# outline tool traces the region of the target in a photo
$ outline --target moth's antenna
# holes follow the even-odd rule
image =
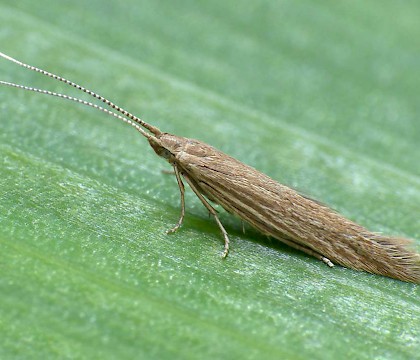
[[[109,110],[90,102],[70,96],[63,94],[41,89],[26,86],[8,82],[0,80],[0,85],[4,85],[21,89],[29,91],[37,92],[43,94],[54,96],[67,100],[73,101],[85,105],[89,106],[104,112],[107,114],[119,119],[135,128],[139,132],[148,139],[154,136],[144,131],[142,127],[137,123],[129,119]]]
[[[62,77],[49,72],[38,68],[34,66],[29,65],[17,60],[1,52],[0,53],[0,57],[10,61],[19,65],[23,67],[42,74],[49,77],[62,82],[86,93],[91,96],[101,101],[122,114],[134,122],[145,128],[155,135],[157,136],[161,134],[161,131],[157,128],[149,124],[132,114],[100,95],[95,93],[94,92],[79,85]],[[49,94],[49,92],[44,92],[37,89],[29,90],[33,88],[18,85],[14,87],[42,93]],[[52,93],[49,95],[58,96],[63,98],[67,98],[64,96],[59,96],[61,94],[57,94],[53,95]],[[10,84],[2,81],[1,83],[5,85],[14,86]],[[68,100],[76,98],[68,97],[67,96]],[[144,136],[147,133],[141,132]],[[79,101],[79,102],[83,103],[83,100]],[[97,107],[103,109],[102,111],[106,109],[99,107]]]

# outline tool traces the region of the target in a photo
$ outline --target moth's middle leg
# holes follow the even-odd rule
[[[221,231],[224,239],[224,250],[222,254],[222,258],[226,258],[229,252],[229,239],[228,235],[219,218],[217,212],[208,202],[196,187],[195,185],[189,178],[186,174],[183,174],[183,176],[193,191],[207,209],[212,216],[213,216]]]

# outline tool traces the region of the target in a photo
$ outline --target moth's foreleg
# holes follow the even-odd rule
[[[229,251],[229,239],[228,235],[219,218],[217,212],[208,202],[196,187],[186,174],[182,174],[187,182],[191,188],[207,209],[209,212],[215,219],[223,235],[224,241],[224,250],[222,256],[222,258],[224,258],[228,255]]]
[[[182,225],[185,214],[185,195],[184,197],[185,192],[185,188],[181,178],[180,175],[179,171],[176,165],[174,163],[173,167],[174,169],[174,173],[176,177],[180,192],[181,206],[181,214],[178,223],[172,228],[167,231],[168,234],[173,233],[178,230],[181,226]]]

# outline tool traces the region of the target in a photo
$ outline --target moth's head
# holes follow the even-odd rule
[[[151,146],[156,153],[158,155],[166,159],[170,163],[174,162],[176,154],[180,152],[184,147],[187,141],[187,139],[170,134],[166,133],[162,133],[155,137],[147,138]]]

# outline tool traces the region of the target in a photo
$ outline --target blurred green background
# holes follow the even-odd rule
[[[187,194],[187,215],[183,228],[171,237],[164,233],[179,220],[179,195],[174,177],[160,173],[169,166],[154,154],[145,140],[132,129],[97,111],[53,98],[2,87],[0,91],[0,359],[74,358],[237,359],[419,359],[420,286],[338,267],[331,269],[314,259],[283,246],[247,227],[243,235],[241,221],[220,210],[220,216],[230,235],[232,252],[227,260],[221,261],[222,240],[216,225],[190,190]],[[278,180],[316,198],[372,230],[416,239],[415,248],[420,249],[419,83],[420,79],[420,4],[416,1],[203,1],[74,1],[44,2],[3,0],[0,5],[0,51],[78,82],[108,98],[165,131],[205,141]],[[64,86],[1,59],[0,79],[80,95]]]

